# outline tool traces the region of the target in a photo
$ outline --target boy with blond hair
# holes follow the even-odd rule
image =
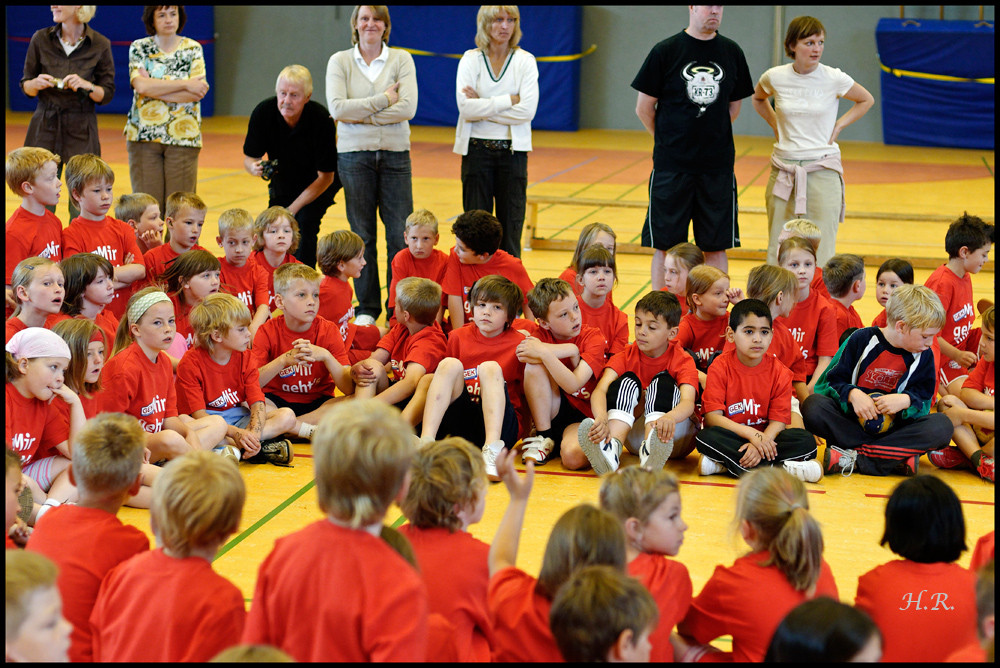
[[[207,205],[196,193],[179,191],[170,194],[166,199],[164,215],[166,231],[165,243],[152,249],[143,256],[148,280],[152,282],[157,281],[169,265],[181,254],[191,250],[207,250],[198,244],[207,211]]]
[[[65,504],[52,509],[38,522],[26,549],[45,555],[59,567],[58,583],[65,616],[73,625],[69,654],[70,662],[93,662],[90,619],[102,579],[111,569],[135,555],[149,550],[149,539],[140,529],[122,523],[116,516],[123,503],[141,488],[145,433],[136,418],[120,413],[101,413],[88,421],[75,440],[68,478],[79,490],[79,500],[74,504]]]
[[[5,558],[5,657],[7,662],[31,662],[44,663],[67,662],[72,626],[61,614],[61,601],[56,582],[58,569],[46,556],[21,550],[7,550]]]
[[[234,295],[245,305],[253,316],[249,326],[252,339],[258,328],[270,317],[269,300],[270,276],[255,262],[250,260],[256,240],[253,217],[245,209],[231,208],[222,212],[219,217],[217,243],[224,251],[224,256],[220,258],[220,271],[221,291]]]
[[[838,340],[848,328],[861,329],[864,325],[853,304],[864,296],[866,289],[865,267],[863,258],[853,254],[836,254],[829,259],[824,268],[822,279],[830,296],[829,301],[834,305],[837,315],[837,334]]]
[[[276,541],[273,549],[261,564],[242,643],[274,645],[300,662],[352,662],[425,661],[427,646],[428,593],[418,573],[379,536],[389,506],[406,498],[415,448],[411,429],[396,409],[378,401],[367,400],[338,404],[322,420],[313,437],[313,448],[317,495],[324,518]],[[322,624],[302,623],[303,619],[322,620]]]
[[[439,240],[438,220],[432,212],[426,209],[419,209],[412,212],[405,221],[404,238],[407,247],[398,252],[392,260],[392,279],[389,289],[388,307],[391,314],[387,324],[391,327],[395,325],[396,321],[394,312],[396,295],[396,287],[401,280],[410,277],[422,277],[441,284],[448,261],[448,254],[435,248]],[[443,299],[441,307],[447,307],[447,302]],[[443,308],[438,319],[443,315]]]
[[[349,361],[339,330],[335,324],[318,315],[320,274],[316,270],[299,263],[285,263],[274,272],[275,303],[283,314],[264,323],[255,334],[252,350],[252,366],[259,369],[260,383],[264,390],[268,408],[290,407],[299,419],[298,437],[309,438],[321,416],[334,405],[334,390],[339,389],[345,394],[354,393]]]
[[[929,413],[935,385],[935,365],[930,346],[946,320],[939,298],[926,286],[901,285],[893,292],[886,305],[887,327],[868,327],[857,330],[844,342],[816,384],[815,392],[802,403],[801,410],[806,430],[826,440],[824,473],[840,472],[848,476],[855,470],[868,475],[887,475],[901,468],[905,475],[916,475],[921,454],[947,446],[953,433],[952,423],[945,414]]]
[[[57,262],[61,260],[62,224],[58,218],[48,207],[55,207],[60,198],[61,184],[58,173],[59,157],[46,149],[35,147],[17,148],[6,155],[5,172],[7,184],[13,194],[21,199],[21,204],[6,222],[5,267],[5,286],[10,289],[12,273],[18,263],[28,257],[41,256]]]
[[[80,216],[73,220],[62,232],[63,256],[68,257],[77,253],[91,252],[106,258],[114,268],[114,286],[116,290],[114,298],[106,307],[116,318],[121,319],[134,287],[139,287],[146,278],[147,274],[141,251],[137,243],[134,230],[122,221],[107,215],[113,201],[113,185],[116,177],[110,166],[98,156],[91,154],[82,154],[70,158],[65,167],[65,176],[71,199],[80,207]]]
[[[768,249],[767,264],[777,264],[777,250],[783,241],[794,236],[805,238],[813,248],[814,253],[818,253],[819,246],[822,239],[822,232],[818,226],[810,220],[801,218],[785,221],[776,243]],[[817,262],[814,278],[810,285],[810,291],[814,290],[826,297],[830,297],[823,279],[823,269]]]
[[[163,236],[164,222],[161,217],[160,206],[156,199],[150,195],[145,193],[122,194],[115,206],[115,217],[126,222],[135,232],[136,240],[144,258],[151,249],[164,245]]]
[[[239,527],[246,495],[243,479],[234,463],[206,451],[191,452],[169,462],[154,484],[150,520],[158,548],[136,556],[111,570],[102,582],[90,620],[93,633],[93,658],[95,662],[206,662],[226,648],[236,645],[243,631],[246,613],[243,595],[235,585],[213,571],[211,563],[220,548]],[[150,601],[156,601],[156,614],[149,614]]]
[[[317,254],[318,267],[324,276],[320,284],[320,315],[338,326],[350,359],[352,363],[367,359],[386,330],[381,329],[364,318],[355,319],[353,303],[354,291],[347,278],[358,280],[366,265],[364,254],[364,242],[360,236],[349,230],[337,230],[321,238],[318,243]]]
[[[242,453],[242,458],[253,463],[267,462],[282,466],[290,465],[293,455],[290,441],[275,438],[285,433],[297,433],[298,426],[294,412],[289,408],[267,408],[259,380],[259,372],[248,349],[251,339],[249,330],[250,314],[245,304],[231,294],[217,293],[209,295],[190,312],[190,323],[195,335],[195,345],[186,352],[177,369],[177,395],[180,410],[196,419],[213,415],[220,415],[227,423],[227,436]]]
[[[403,411],[403,417],[414,426],[419,423],[422,417],[426,392],[416,393],[419,381],[426,375],[434,373],[445,354],[447,342],[437,318],[442,294],[439,285],[430,279],[411,276],[396,283],[399,322],[380,340],[369,358],[356,363],[350,370],[356,385],[354,395],[357,399],[374,398],[396,406]]]

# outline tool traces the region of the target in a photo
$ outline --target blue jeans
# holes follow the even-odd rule
[[[396,253],[405,247],[404,238],[405,220],[413,210],[410,155],[408,151],[379,151],[342,152],[338,156],[338,168],[343,185],[347,218],[351,229],[362,238],[365,246],[364,257],[367,265],[354,285],[359,304],[355,312],[356,316],[366,314],[378,319],[382,309],[378,266],[376,210],[382,219],[386,236],[386,287],[392,283],[391,262]]]

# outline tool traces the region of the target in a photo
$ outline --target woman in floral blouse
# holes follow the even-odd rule
[[[129,51],[129,77],[135,93],[125,128],[132,192],[145,192],[158,200],[162,212],[167,196],[176,191],[196,192],[198,156],[202,145],[200,102],[209,89],[202,48],[197,42],[178,34],[185,24],[186,16],[183,6],[147,6],[143,13],[143,20],[149,37],[133,41]]]

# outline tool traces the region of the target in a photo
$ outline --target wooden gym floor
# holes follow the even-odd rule
[[[845,141],[842,145],[849,215],[838,236],[837,250],[868,256],[868,294],[855,306],[866,323],[880,311],[874,293],[876,265],[870,258],[893,255],[913,260],[919,284],[946,258],[943,246],[947,221],[965,211],[994,219],[994,156],[993,152],[891,146]],[[643,132],[586,130],[574,133],[535,132],[529,164],[529,196],[552,196],[624,201],[642,200],[651,164],[652,139]],[[315,496],[310,445],[298,443],[294,468],[240,465],[249,491],[239,533],[224,546],[214,563],[217,570],[240,587],[250,605],[259,563],[277,539],[321,517]],[[811,509],[824,528],[827,558],[836,577],[842,600],[852,603],[859,575],[895,556],[880,545],[885,499],[900,477],[834,476],[809,485]],[[684,516],[689,528],[679,559],[689,568],[696,595],[719,563],[731,563],[746,547],[731,531],[735,480],[725,475],[700,478],[694,453],[684,461],[667,465],[681,479]],[[266,186],[241,168],[246,118],[218,117],[204,119],[205,147],[201,153],[198,192],[210,206],[201,245],[215,249],[216,220],[223,209],[242,206],[255,215],[267,206]],[[449,223],[461,212],[460,158],[452,152],[454,128],[413,127],[412,136],[414,206],[434,211],[440,222],[440,249],[447,251],[453,244]],[[539,211],[536,236],[546,239],[522,257],[532,279],[557,275],[569,262],[571,251],[540,248],[575,244],[580,228],[591,221],[606,222],[617,230],[619,245],[637,243],[644,210],[628,208],[542,204]],[[557,460],[537,469],[517,565],[537,574],[550,528],[564,511],[579,503],[597,503],[599,481],[592,472],[567,472]],[[939,471],[924,458],[920,468],[949,482],[964,504],[969,548],[995,525],[994,487],[969,471]],[[741,209],[762,208],[771,141],[761,137],[736,137],[736,169]],[[631,316],[633,303],[649,290],[649,255],[619,252],[618,306]],[[103,156],[117,173],[116,194],[129,191],[127,159],[122,131],[124,116],[99,116]],[[489,488],[485,518],[470,531],[490,543],[509,498],[502,484]],[[744,249],[763,249],[767,242],[763,214],[741,213],[741,236]],[[22,145],[29,114],[6,112],[6,152]],[[348,228],[342,193],[324,218],[321,234]],[[973,281],[976,299],[994,296],[993,261]],[[756,260],[730,260],[731,284],[742,287]],[[119,517],[149,533],[148,512],[125,508]],[[7,190],[4,214],[9,217],[20,202]],[[402,524],[401,513],[394,507],[385,519],[388,524]],[[67,193],[64,188],[58,213],[65,221]],[[380,274],[384,276],[384,239],[380,240]],[[959,563],[968,565],[970,553],[965,553]],[[629,454],[623,463],[638,463]]]

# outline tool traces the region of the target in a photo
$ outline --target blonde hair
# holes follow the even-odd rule
[[[92,183],[99,182],[113,185],[115,181],[115,175],[110,165],[98,156],[90,153],[84,153],[72,157],[66,162],[64,176],[70,193],[70,197],[73,202],[79,201],[75,193],[82,190]]]
[[[159,202],[150,194],[138,192],[140,193],[124,194],[119,197],[114,210],[115,218],[125,222],[132,220],[138,221],[150,205],[159,205]]]
[[[254,245],[254,250],[262,250],[264,247],[264,232],[271,225],[277,223],[280,219],[284,218],[288,220],[292,229],[293,237],[292,244],[287,252],[291,254],[297,250],[301,237],[298,224],[294,216],[287,208],[279,206],[272,206],[258,215],[254,222],[254,232],[256,235],[256,241]]]
[[[462,528],[458,512],[468,505],[473,504],[486,493],[487,479],[481,450],[463,438],[451,437],[426,445],[416,453],[411,469],[411,482],[406,496],[401,505],[402,512],[414,527],[421,528],[441,527],[453,532]]]
[[[338,278],[341,272],[338,268],[338,263],[347,262],[364,252],[364,243],[361,237],[351,230],[337,230],[320,238],[317,245],[317,256],[318,266],[322,274]]]
[[[89,364],[87,356],[89,345],[93,340],[95,335],[99,335],[105,346],[105,358],[108,354],[112,342],[107,342],[104,330],[93,321],[83,317],[63,319],[52,326],[52,331],[60,336],[66,343],[70,350],[71,355],[69,364],[64,373],[64,384],[77,393],[89,398],[96,392],[101,390],[100,377],[96,383],[85,382],[85,378]]]
[[[412,212],[406,219],[404,228],[407,232],[414,227],[426,227],[432,229],[436,235],[438,232],[438,221],[435,215],[430,211],[426,209],[419,209]]]
[[[477,30],[475,38],[475,45],[481,50],[486,51],[490,44],[490,27],[493,21],[499,16],[500,12],[504,12],[516,20],[514,30],[508,43],[511,49],[517,48],[522,35],[520,24],[520,14],[517,6],[510,5],[508,6],[481,6],[477,14]]]
[[[252,216],[246,209],[238,208],[231,208],[224,211],[219,215],[218,224],[219,237],[224,239],[231,233],[239,231],[248,231],[254,234],[254,220]]]
[[[280,266],[275,270],[273,278],[274,293],[283,295],[292,289],[292,284],[297,280],[303,280],[311,284],[319,285],[322,277],[320,273],[311,267],[303,264],[289,262]]]
[[[168,196],[165,203],[165,210],[163,214],[164,219],[169,219],[172,221],[184,208],[188,208],[198,211],[207,211],[207,205],[195,192],[177,191]],[[170,226],[167,226],[164,242],[170,242]]]
[[[890,296],[885,307],[887,322],[890,327],[894,326],[896,322],[903,322],[912,329],[939,328],[943,327],[946,316],[944,308],[938,295],[928,287],[921,285],[903,284],[896,288]]]
[[[383,43],[387,44],[388,42],[391,29],[391,23],[387,6],[369,6],[375,15],[375,18],[381,21],[385,24],[385,30],[382,37]],[[352,44],[358,44],[360,40],[357,28],[357,19],[362,5],[356,5],[351,15],[350,22]]]
[[[654,471],[643,467],[633,465],[618,469],[617,474],[603,477],[599,493],[600,504],[601,508],[611,513],[622,523],[631,518],[636,518],[640,523],[645,524],[653,512],[673,493],[679,493],[679,479],[672,473],[662,469]]]
[[[728,274],[713,266],[703,264],[694,267],[690,270],[687,277],[685,297],[689,310],[693,312],[696,308],[693,298],[694,295],[701,295],[707,292],[711,289],[715,282],[722,278],[729,278]]]
[[[194,344],[209,351],[214,350],[215,344],[211,337],[213,332],[217,331],[224,336],[234,327],[249,326],[252,319],[249,309],[239,298],[227,293],[213,293],[205,297],[202,302],[194,307],[189,314],[189,322],[194,334]]]
[[[246,494],[244,482],[237,467],[233,462],[208,451],[191,451],[167,463],[153,485],[151,509],[151,520],[158,543],[168,548],[179,558],[187,557],[195,550],[213,545],[237,530],[242,515]]]
[[[583,254],[585,250],[596,243],[595,240],[599,233],[605,233],[612,237],[616,246],[617,239],[615,231],[609,225],[599,222],[593,222],[588,224],[581,230],[571,261],[570,266],[576,270]],[[611,250],[613,257],[615,253]]]
[[[8,186],[13,193],[19,197],[25,197],[20,185],[27,182],[33,184],[41,170],[47,162],[52,161],[58,166],[60,162],[60,157],[46,149],[38,147],[22,147],[11,151],[7,154],[5,162],[5,175]]]
[[[115,339],[112,354],[106,357],[114,356],[126,348],[134,342],[134,338],[131,329],[131,325],[136,324],[144,317],[145,312],[140,316],[136,322],[130,323],[128,315],[129,311],[134,304],[147,295],[151,293],[163,291],[163,286],[157,284],[153,284],[139,290],[130,297],[115,334]]]
[[[15,317],[20,314],[22,302],[17,293],[18,287],[23,287],[27,290],[34,280],[35,276],[39,273],[39,269],[47,268],[50,266],[59,266],[56,262],[41,256],[33,256],[21,260],[15,267],[11,279],[11,291],[12,297],[16,305],[11,317]]]
[[[95,6],[80,6],[76,13],[76,17],[77,21],[83,24],[87,24],[95,16],[97,7]]]
[[[380,521],[402,488],[415,454],[412,427],[403,420],[398,409],[373,399],[337,403],[321,420],[312,438],[316,487],[321,511],[356,529]]]
[[[782,229],[794,235],[807,239],[811,244],[815,252],[816,251],[822,238],[822,231],[816,224],[807,219],[801,218],[787,220],[783,225]]]
[[[814,594],[823,562],[824,541],[819,525],[809,512],[808,496],[803,482],[778,467],[762,467],[746,473],[738,482],[735,521],[737,527],[744,521],[748,522],[756,533],[761,548],[769,552],[769,559],[757,565],[764,567],[773,565],[781,571],[796,591],[804,591],[809,598]]]
[[[682,242],[672,247],[666,251],[666,255],[673,257],[679,261],[688,272],[696,266],[701,265],[705,263],[704,253],[695,245],[688,242]]]
[[[400,312],[407,311],[417,323],[424,325],[431,325],[435,320],[440,309],[442,291],[440,285],[431,279],[413,276],[402,279],[398,282],[396,288],[396,309]]]
[[[586,565],[608,565],[624,572],[625,562],[625,534],[621,523],[610,513],[588,504],[580,504],[565,512],[557,521],[548,538],[538,579],[534,591],[550,601],[562,585],[576,569]]]
[[[293,658],[283,651],[270,645],[252,645],[243,644],[234,646],[222,651],[210,660],[211,663],[281,663],[295,662]]]
[[[783,293],[786,298],[795,299],[797,291],[797,279],[791,271],[783,267],[765,264],[753,267],[748,274],[746,294],[747,298],[760,300],[769,306],[776,300],[779,293]]]
[[[784,263],[786,256],[793,250],[802,250],[810,254],[813,258],[815,263],[816,257],[816,249],[809,240],[804,237],[793,236],[788,238],[780,244],[777,257],[779,265]]]
[[[142,465],[145,442],[145,432],[136,417],[122,413],[101,413],[87,421],[74,440],[72,451],[72,467],[77,486],[88,491],[110,495],[126,492],[137,479]]]
[[[5,633],[7,641],[12,641],[20,636],[21,629],[30,612],[29,605],[29,597],[37,591],[56,587],[58,568],[49,558],[37,552],[15,549],[5,550]]]
[[[313,83],[310,71],[306,67],[297,64],[293,64],[285,67],[280,71],[275,84],[276,91],[282,80],[291,84],[301,86],[306,97],[310,97],[313,90]]]

